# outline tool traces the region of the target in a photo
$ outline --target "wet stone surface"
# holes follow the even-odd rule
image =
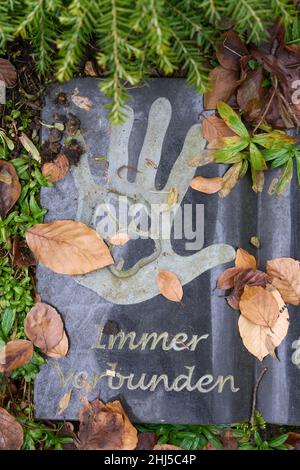
[[[267,259],[284,256],[299,257],[297,222],[299,218],[298,191],[295,183],[283,198],[277,200],[266,193],[258,196],[252,192],[250,181],[245,177],[227,199],[220,199],[218,195],[207,196],[192,190],[188,185],[194,174],[206,176],[222,176],[226,167],[211,164],[197,168],[189,166],[189,160],[200,154],[205,142],[201,138],[202,97],[187,87],[183,80],[155,79],[149,86],[133,89],[125,123],[112,129],[108,121],[107,100],[99,91],[97,79],[86,78],[74,80],[51,89],[43,111],[43,122],[52,123],[57,117],[74,115],[71,133],[87,149],[64,179],[42,191],[42,205],[48,209],[46,221],[68,219],[79,220],[91,226],[103,235],[103,204],[127,197],[128,205],[119,205],[120,217],[139,204],[149,208],[154,204],[162,214],[171,189],[176,187],[177,201],[182,207],[189,205],[191,212],[182,216],[187,220],[195,220],[189,230],[194,230],[204,208],[204,237],[199,236],[192,246],[187,233],[178,240],[172,227],[169,236],[148,238],[138,236],[136,223],[130,226],[132,239],[125,246],[112,248],[116,266],[78,277],[57,275],[40,264],[37,271],[38,291],[44,301],[54,306],[63,317],[70,342],[68,357],[58,360],[49,359],[42,368],[35,385],[36,416],[40,419],[77,419],[83,395],[105,401],[120,399],[132,421],[182,423],[227,423],[249,419],[252,400],[252,389],[262,366],[244,349],[237,328],[238,314],[229,308],[220,292],[214,290],[217,277],[234,257],[234,248],[241,246],[257,255],[256,249],[248,244],[252,235],[260,238],[262,247],[258,255],[262,269]],[[300,398],[296,391],[299,386],[300,362],[297,358],[297,342],[300,335],[300,320],[292,313],[290,332],[279,349],[280,362],[268,359],[264,361],[268,369],[259,390],[258,408],[267,420],[279,423],[300,423]],[[155,281],[157,272],[164,269],[175,272],[184,286],[183,303],[172,303],[160,295]],[[58,414],[59,399],[72,388],[71,403],[62,416]],[[84,109],[78,106],[78,96],[87,98],[89,106]],[[45,127],[42,140],[49,139],[48,131]],[[142,225],[147,217],[140,214],[138,219]],[[81,136],[77,135],[79,118]]]

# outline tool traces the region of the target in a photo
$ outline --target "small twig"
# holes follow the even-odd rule
[[[263,377],[267,370],[266,366],[265,368],[262,369],[258,377],[255,385],[253,391],[252,407],[251,411],[250,424],[253,426],[255,422],[255,413],[256,409],[257,397],[258,388]]]
[[[258,123],[255,127],[253,131],[253,135],[255,134],[257,130],[260,126],[264,120],[269,110],[276,93],[278,84],[277,76],[274,79],[274,88],[272,94],[266,107],[261,118],[260,119]]]

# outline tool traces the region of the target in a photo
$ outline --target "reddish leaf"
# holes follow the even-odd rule
[[[230,295],[226,299],[230,306],[235,309],[239,309],[239,302],[242,294],[246,285],[253,286],[260,286],[265,287],[270,280],[269,276],[265,273],[258,270],[254,271],[254,270],[249,269],[241,271],[235,278],[234,281],[234,289]]]
[[[154,433],[150,432],[145,432],[138,434],[138,443],[136,449],[137,450],[152,450],[153,448],[156,444],[158,440],[158,436]]]
[[[228,70],[220,66],[218,66],[209,73],[209,76],[211,80],[211,89],[205,93],[204,98],[204,105],[205,109],[216,109],[218,101],[227,101],[237,86],[237,80],[239,79],[239,75],[237,71],[232,70]]]
[[[19,450],[23,443],[23,430],[21,424],[9,413],[3,408],[0,408],[0,450]]]
[[[20,266],[31,266],[36,264],[36,261],[34,257],[27,246],[26,243],[17,236],[16,235],[13,239],[12,244],[12,255],[13,259],[12,261],[13,267]]]
[[[22,367],[31,361],[33,353],[33,346],[31,341],[18,339],[8,342],[0,351],[0,372],[9,372],[15,369]]]
[[[227,429],[223,437],[222,436],[222,441],[224,448],[224,450],[237,450],[238,446],[238,442],[236,438],[235,438],[231,429]]]
[[[45,352],[52,349],[57,346],[62,339],[64,334],[64,326],[61,317],[54,308],[47,304],[40,302],[33,306],[25,318],[24,329],[27,336],[34,344],[36,346],[40,348]]]
[[[222,137],[228,137],[236,135],[226,124],[224,121],[216,116],[212,115],[207,117],[203,121],[203,137],[208,141],[210,145],[209,147],[212,148],[212,146],[217,149],[218,144],[218,140]]]
[[[234,282],[236,277],[241,271],[241,269],[234,267],[233,268],[229,268],[224,271],[219,277],[217,281],[217,288],[225,290],[230,289],[234,287]]]
[[[4,218],[17,201],[19,198],[21,191],[21,186],[15,169],[12,164],[4,160],[0,160],[0,217]]]
[[[222,67],[226,69],[240,71],[240,60],[242,56],[248,55],[248,51],[245,45],[242,41],[237,33],[233,30],[229,30],[221,36],[222,43],[217,47],[216,51],[216,55],[218,60]]]
[[[6,87],[10,88],[15,86],[17,81],[17,73],[16,69],[9,60],[8,60],[1,58],[0,61],[0,79],[4,81],[6,86]]]

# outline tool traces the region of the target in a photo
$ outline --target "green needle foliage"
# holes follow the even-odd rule
[[[217,43],[221,30],[227,27],[233,27],[249,41],[257,43],[267,36],[267,27],[278,15],[287,27],[289,41],[294,42],[299,39],[299,17],[293,0],[82,0],[0,0],[0,51],[5,54],[7,44],[17,36],[28,39],[34,52],[38,72],[44,75],[54,70],[58,80],[63,81],[71,78],[85,60],[88,48],[93,50],[100,69],[104,76],[104,80],[100,87],[111,99],[111,117],[113,122],[119,122],[124,116],[124,107],[127,98],[126,85],[135,86],[154,72],[165,75],[178,75],[187,77],[188,83],[202,94],[208,87],[207,70],[213,46]]]

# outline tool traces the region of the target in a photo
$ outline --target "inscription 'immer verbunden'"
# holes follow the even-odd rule
[[[216,377],[210,374],[206,374],[200,377],[195,377],[195,365],[183,365],[182,368],[184,372],[175,377],[169,377],[167,373],[157,374],[152,375],[146,372],[142,372],[138,374],[134,372],[124,375],[118,372],[118,363],[114,362],[106,362],[107,368],[104,372],[68,371],[65,375],[62,371],[58,363],[54,366],[59,376],[61,386],[64,387],[71,382],[73,387],[80,389],[87,387],[92,390],[99,386],[100,382],[105,380],[108,387],[112,390],[120,390],[123,386],[130,390],[141,390],[154,392],[158,386],[162,386],[166,392],[172,391],[179,392],[184,390],[191,391],[197,391],[201,393],[208,393],[214,390],[221,394],[225,386],[228,386],[229,390],[234,393],[238,392],[239,388],[235,386],[234,375],[219,375]],[[158,333],[156,332],[147,332],[143,333],[138,337],[136,332],[132,331],[128,332],[121,330],[117,334],[105,336],[103,333],[104,327],[100,324],[95,341],[91,347],[93,349],[106,350],[119,350],[128,349],[129,351],[144,350],[148,349],[154,352],[159,349],[165,352],[172,350],[178,353],[183,350],[194,351],[199,347],[205,347],[205,341],[209,339],[209,334],[197,335],[194,334],[189,337],[185,332],[180,332],[175,335],[171,335],[167,332]]]

